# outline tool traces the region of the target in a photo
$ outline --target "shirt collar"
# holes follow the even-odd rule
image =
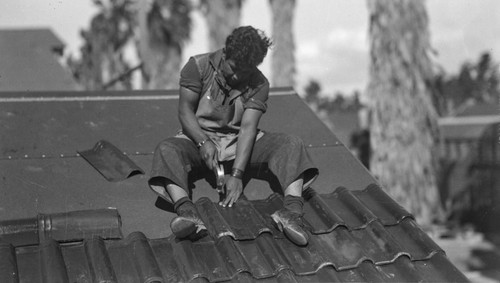
[[[223,62],[225,56],[224,49],[220,49],[210,54],[210,59],[209,61],[211,65],[215,72],[215,80],[220,88],[223,92],[226,97],[231,101],[235,99],[247,90],[250,87],[246,86],[243,90],[239,90],[232,87],[227,83],[225,78],[220,70],[221,65]]]

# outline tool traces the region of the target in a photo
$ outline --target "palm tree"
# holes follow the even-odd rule
[[[138,34],[137,47],[140,58],[143,64],[143,88],[148,89],[172,89],[178,87],[179,73],[182,57],[182,49],[185,43],[189,40],[191,31],[191,20],[190,13],[192,9],[190,1],[180,0],[140,0],[137,16],[138,20]]]
[[[113,80],[128,69],[128,65],[124,58],[124,48],[131,37],[133,33],[132,20],[132,15],[129,9],[131,2],[128,0],[115,0],[103,1],[95,0],[94,2],[100,9],[99,13],[92,18],[89,30],[80,31],[85,43],[81,48],[81,59],[68,58],[68,65],[72,71],[75,77],[86,90],[99,90],[107,88],[107,83]],[[122,90],[131,88],[131,84],[129,79],[126,78],[111,85],[108,89]]]
[[[417,217],[421,224],[426,225],[441,215],[440,200],[436,182],[437,160],[436,142],[437,134],[437,115],[433,106],[429,84],[433,77],[433,66],[428,54],[431,50],[427,16],[424,1],[404,0],[367,0],[370,20],[370,79],[367,90],[367,95],[372,112],[371,141],[373,151],[371,170],[392,197]]]
[[[295,46],[293,30],[293,25],[294,13],[296,1],[294,0],[270,0],[270,4],[272,11],[272,35],[274,43],[274,47],[272,52],[272,56],[271,73],[272,71],[271,84],[274,86],[294,86],[295,82],[294,78],[295,72],[295,59],[294,54],[295,50]]]
[[[209,50],[213,51],[221,48],[224,46],[226,37],[237,27],[240,25],[241,13],[241,9],[243,4],[243,0],[200,0],[200,9],[206,20],[209,34]]]

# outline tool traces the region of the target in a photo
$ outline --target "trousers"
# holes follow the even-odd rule
[[[278,180],[283,191],[302,174],[304,179],[304,189],[308,187],[319,175],[319,170],[314,165],[308,153],[302,140],[297,136],[281,133],[272,133],[266,132],[262,137],[255,142],[247,168],[265,165]],[[184,138],[170,137],[159,143],[154,152],[152,168],[148,184],[152,190],[159,194],[166,200],[171,203],[172,201],[165,191],[165,186],[170,182],[175,184],[184,189],[189,194],[189,184],[188,177],[191,172],[201,172],[208,169],[202,159],[198,149],[193,141]]]

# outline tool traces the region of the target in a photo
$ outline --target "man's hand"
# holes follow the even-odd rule
[[[217,148],[214,143],[210,140],[207,140],[200,148],[200,154],[205,163],[210,170],[213,171],[216,169],[217,165]]]
[[[231,207],[239,198],[242,193],[243,184],[241,179],[236,178],[232,176],[230,176],[227,180],[225,185],[226,187],[226,195],[224,200],[218,204],[224,207],[228,206]]]

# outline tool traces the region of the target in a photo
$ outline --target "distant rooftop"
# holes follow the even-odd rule
[[[476,103],[465,108],[454,116],[440,118],[438,122],[442,138],[447,139],[478,139],[483,136],[486,130],[497,124],[500,124],[500,106],[490,103]]]
[[[44,28],[37,29],[0,29],[0,91],[54,91],[77,90],[77,84],[73,79],[69,71],[65,70],[58,61],[64,50],[64,44],[50,29]]]
[[[476,103],[465,108],[456,115],[456,116],[460,117],[469,116],[496,116],[500,115],[500,105],[493,103],[487,103],[484,102],[480,103]]]

